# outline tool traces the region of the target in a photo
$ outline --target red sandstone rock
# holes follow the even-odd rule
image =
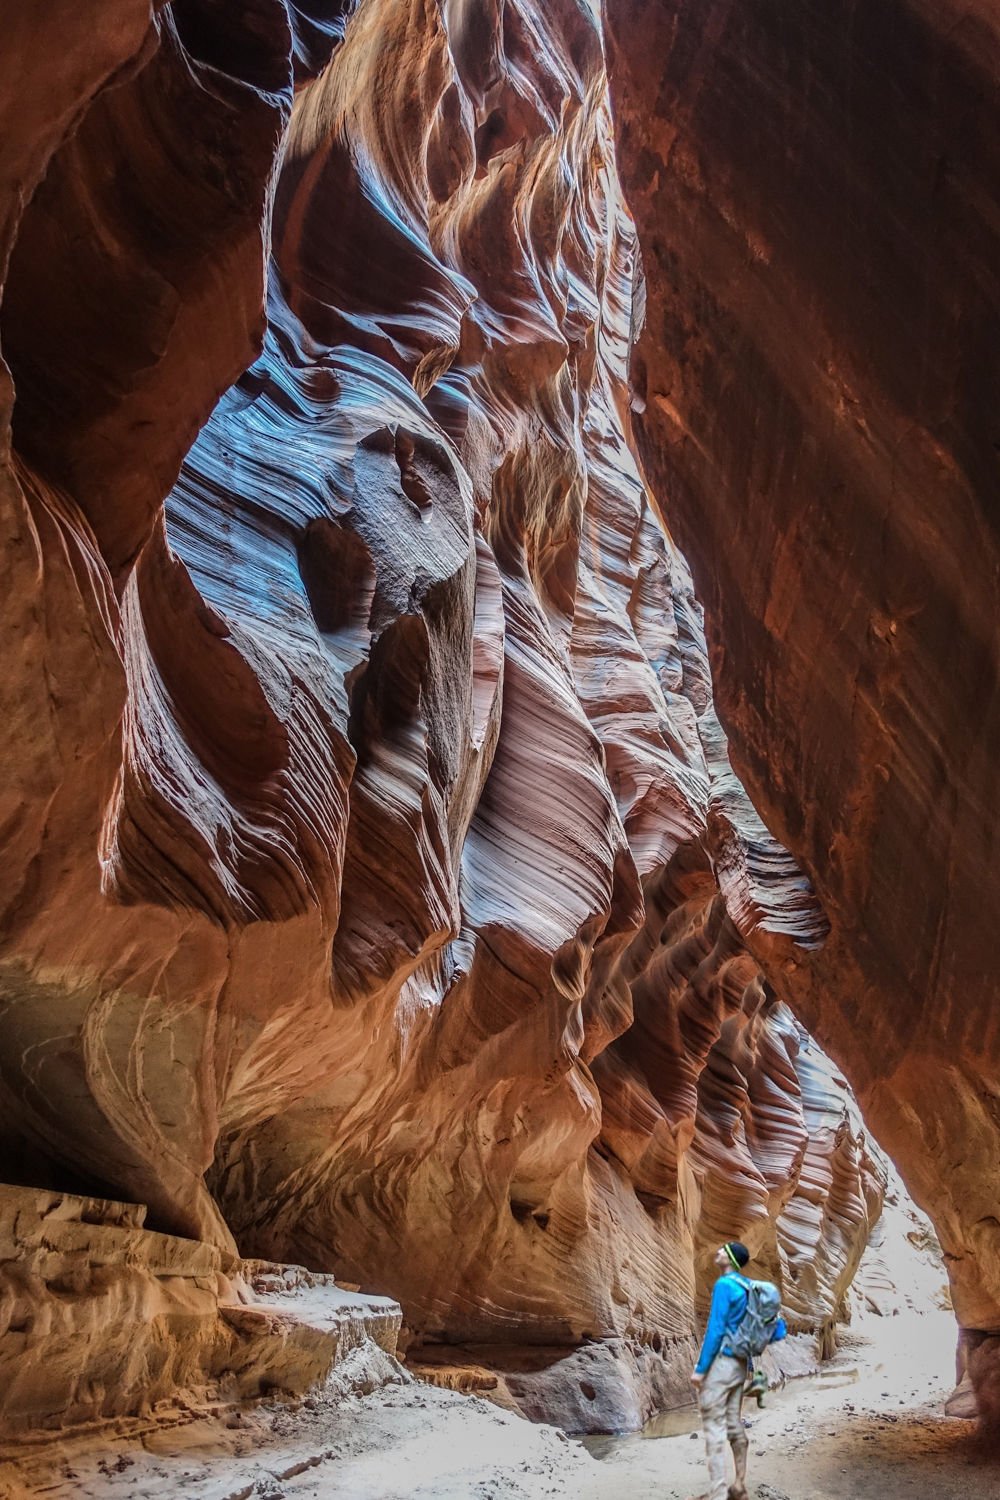
[[[144,1207],[42,1190],[4,1187],[0,1196],[0,1222],[4,1259],[0,1272],[0,1427],[6,1435],[149,1412],[179,1395],[201,1405],[221,1400],[236,1403],[275,1389],[296,1395],[327,1376],[350,1351],[362,1348],[372,1377],[401,1378],[394,1356],[401,1311],[390,1299],[352,1296],[333,1285],[333,1278],[292,1268],[237,1261],[207,1244],[152,1232],[144,1227]]]
[[[995,851],[998,720],[997,550],[995,518],[998,313],[996,217],[989,211],[1000,166],[1000,38],[995,7],[901,0],[878,6],[611,0],[612,83],[623,177],[644,254],[646,322],[633,365],[635,428],[648,476],[691,563],[706,610],[720,715],[732,740],[735,763],[769,825],[808,872],[832,927],[827,945],[769,974],[849,1074],[868,1119],[941,1234],[960,1322],[972,1329],[1000,1331],[1000,1175],[995,934],[998,906]]]
[[[829,1124],[800,1057],[801,1037],[761,972],[799,963],[824,942],[826,921],[806,878],[759,821],[732,770],[713,704],[701,617],[685,562],[659,524],[630,446],[627,382],[637,247],[616,179],[598,18],[577,3],[444,6],[365,0],[324,73],[341,8],[256,4],[166,6],[121,54],[68,81],[64,123],[42,140],[48,172],[21,200],[0,329],[17,388],[12,461],[5,470],[7,863],[0,950],[0,1118],[9,1177],[106,1189],[149,1205],[153,1227],[276,1260],[295,1259],[401,1298],[412,1337],[428,1342],[539,1346],[562,1358],[586,1341],[587,1384],[614,1367],[600,1422],[635,1422],[684,1377],[713,1245],[738,1232],[774,1275],[816,1254],[816,1280],[792,1299],[801,1326],[828,1327],[881,1199],[880,1171],[855,1122]]]

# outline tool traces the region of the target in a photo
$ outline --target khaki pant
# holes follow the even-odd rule
[[[703,1424],[710,1481],[709,1500],[726,1500],[729,1486],[726,1447],[727,1440],[732,1449],[735,1463],[737,1492],[745,1486],[748,1441],[742,1423],[741,1411],[747,1370],[746,1362],[720,1353],[714,1360],[699,1392],[699,1403]]]

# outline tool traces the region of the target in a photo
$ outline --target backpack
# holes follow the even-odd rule
[[[781,1310],[781,1299],[779,1291],[772,1283],[764,1281],[753,1281],[743,1277],[737,1278],[747,1294],[747,1307],[737,1328],[726,1340],[726,1347],[735,1357],[749,1360],[761,1354],[773,1340]]]

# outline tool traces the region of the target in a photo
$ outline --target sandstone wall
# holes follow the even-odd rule
[[[998,696],[996,485],[1000,244],[992,205],[1000,160],[1000,40],[995,6],[899,0],[876,6],[608,0],[619,155],[643,250],[647,319],[633,368],[635,430],[648,475],[691,562],[707,615],[720,716],[732,738],[734,761],[769,825],[807,869],[832,928],[825,947],[771,975],[775,985],[848,1072],[867,1118],[940,1232],[960,1323],[981,1332],[1000,1330],[1000,1011],[996,1005]]]
[[[302,1268],[240,1261],[209,1244],[155,1233],[144,1227],[144,1207],[51,1191],[5,1186],[0,1193],[0,1373],[0,1432],[14,1439],[32,1430],[94,1423],[117,1417],[177,1418],[178,1398],[203,1408],[215,1402],[239,1403],[273,1390],[298,1395],[317,1382],[344,1380],[349,1362],[357,1382],[406,1379],[394,1358],[401,1310],[391,1299],[360,1296],[337,1287],[332,1276],[311,1274]],[[16,1448],[0,1448],[0,1468],[5,1469]]]
[[[712,699],[702,619],[685,562],[659,520],[632,451],[626,370],[639,282],[635,236],[616,177],[599,17],[591,5],[365,0],[345,27],[346,5],[176,3],[151,13],[107,8],[76,41],[40,37],[23,8],[4,96],[21,156],[4,167],[10,258],[0,319],[10,431],[3,456],[5,879],[0,916],[0,1125],[7,1178],[135,1199],[155,1230],[338,1273],[400,1299],[412,1340],[565,1351],[590,1343],[626,1372],[600,1422],[631,1423],[683,1384],[714,1245],[737,1233],[787,1282],[798,1328],[828,1330],[881,1201],[883,1169],[846,1104],[817,1098],[799,1031],[763,973],[808,966],[828,927],[807,878],[759,821],[732,769]]]

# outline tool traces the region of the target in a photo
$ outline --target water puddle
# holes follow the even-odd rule
[[[646,1440],[688,1436],[701,1430],[700,1414],[694,1402],[652,1416],[640,1431],[626,1434],[593,1434],[578,1439],[594,1458],[602,1460],[612,1456],[624,1448]],[[780,1406],[791,1398],[812,1390],[829,1390],[852,1385],[859,1380],[860,1370],[854,1365],[834,1365],[808,1377],[797,1378],[767,1392],[764,1410]],[[744,1403],[744,1415],[752,1424],[758,1409],[752,1397]]]

